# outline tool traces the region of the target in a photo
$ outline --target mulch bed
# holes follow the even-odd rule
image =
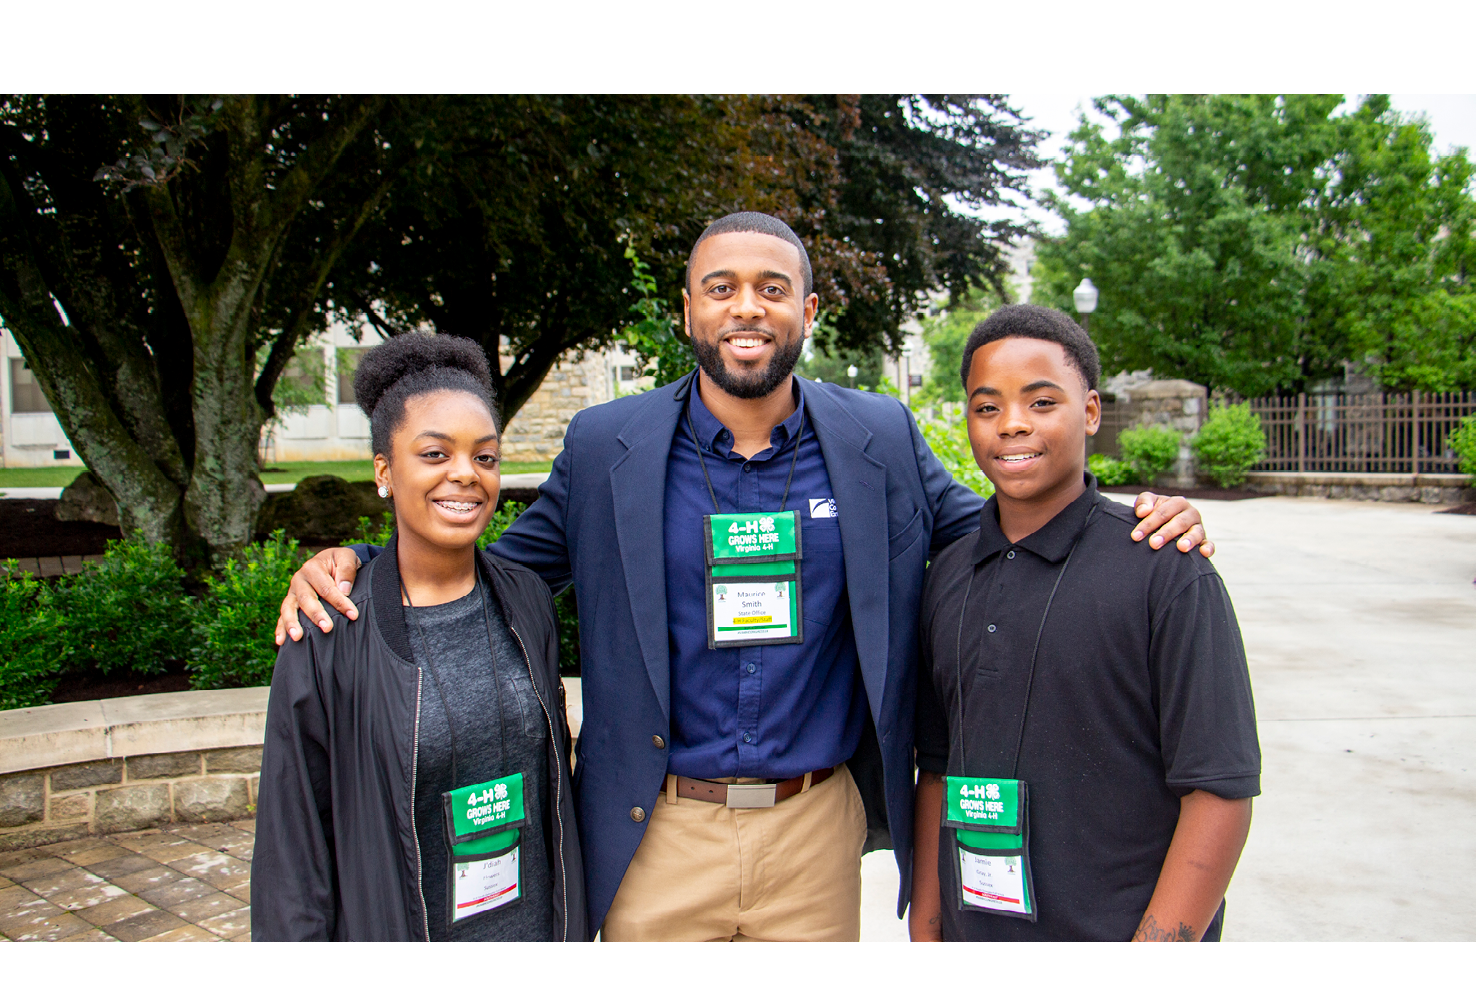
[[[1215,487],[1169,488],[1160,486],[1127,485],[1123,486],[1100,487],[1102,491],[1134,495],[1146,491],[1152,491],[1161,495],[1178,495],[1191,499],[1198,499],[1232,501],[1266,497],[1273,497],[1275,493],[1256,490],[1244,486],[1230,489]]]
[[[1476,516],[1476,502],[1465,502],[1443,510],[1439,510],[1440,513],[1462,515],[1469,515]]]
[[[187,691],[191,689],[189,674],[182,666],[156,676],[144,676],[132,673],[121,673],[105,676],[96,672],[72,674],[63,677],[52,694],[52,703],[60,703]]]
[[[120,538],[121,532],[118,526],[89,522],[60,522],[55,519],[56,500],[0,498],[0,558],[24,558],[102,555],[108,540]]]

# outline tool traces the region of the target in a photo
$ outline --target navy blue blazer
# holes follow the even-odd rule
[[[539,573],[555,592],[573,583],[580,616],[583,712],[573,783],[587,882],[588,928],[598,930],[641,839],[666,774],[671,720],[663,516],[667,459],[693,375],[672,385],[583,410],[574,417],[540,496],[489,549]],[[976,527],[982,499],[952,479],[925,442],[908,410],[894,398],[799,379],[811,425],[817,436],[837,504],[850,608],[861,672],[871,714],[860,748],[850,765],[867,807],[868,849],[893,848],[902,878],[897,914],[903,914],[910,889],[913,810],[913,723],[920,595],[929,558]]]

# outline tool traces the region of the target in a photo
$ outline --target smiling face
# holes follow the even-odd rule
[[[1002,520],[1008,507],[1046,508],[1051,516],[1082,493],[1086,435],[1095,434],[1100,423],[1100,398],[1095,390],[1090,390],[1060,344],[1033,338],[1010,337],[981,346],[973,355],[967,381],[968,402],[967,429],[975,460],[997,488]]]
[[[375,456],[376,484],[390,488],[401,551],[469,551],[490,520],[500,490],[499,441],[495,423],[485,404],[471,393],[443,389],[407,399],[403,421],[392,436],[391,457]]]
[[[791,243],[764,233],[738,232],[716,235],[702,242],[693,256],[689,292],[683,292],[685,321],[702,372],[728,394],[745,400],[766,397],[790,376],[812,327],[818,304],[817,294],[802,295],[803,281],[799,252]]]

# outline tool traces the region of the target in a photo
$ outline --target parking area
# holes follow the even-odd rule
[[[1440,513],[1438,506],[1280,497],[1197,503],[1217,544],[1216,565],[1230,589],[1246,644],[1255,693],[1263,758],[1263,795],[1256,801],[1251,835],[1227,898],[1226,940],[1476,940],[1476,684],[1476,517]],[[895,919],[896,868],[889,854],[868,856],[864,865],[863,934],[870,939],[905,939],[905,926]]]

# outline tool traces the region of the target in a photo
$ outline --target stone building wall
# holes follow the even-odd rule
[[[548,373],[540,387],[507,425],[502,444],[503,457],[510,461],[551,461],[563,449],[563,436],[573,415],[583,408],[607,401],[613,397],[612,388],[611,355],[604,353],[587,353],[560,362]],[[504,372],[510,360],[510,356],[504,356]]]

